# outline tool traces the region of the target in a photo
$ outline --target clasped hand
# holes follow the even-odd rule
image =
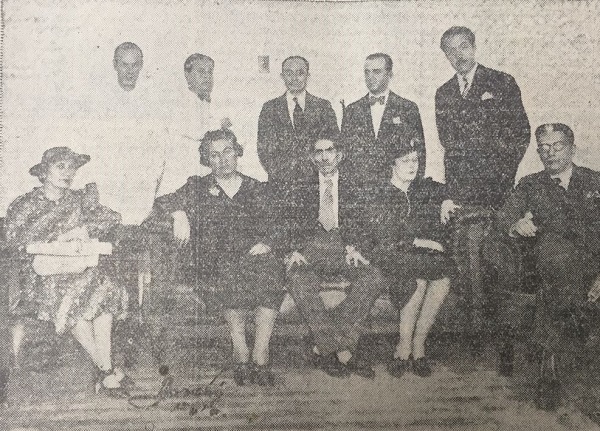
[[[535,237],[537,230],[537,228],[533,222],[533,214],[528,211],[525,215],[512,226],[510,230],[509,235],[514,237],[515,234],[523,237]]]
[[[60,235],[55,240],[59,242],[82,241],[89,241],[89,234],[86,226],[80,226],[82,227],[77,227],[70,230]]]
[[[452,217],[455,210],[461,208],[461,206],[460,205],[456,205],[452,200],[448,199],[444,201],[443,201],[441,205],[440,219],[442,224],[447,224],[448,222],[451,218]]]

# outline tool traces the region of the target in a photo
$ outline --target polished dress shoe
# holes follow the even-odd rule
[[[415,375],[422,377],[428,377],[432,374],[432,370],[429,362],[426,357],[421,357],[412,361],[412,370]]]
[[[335,354],[331,354],[325,356],[319,355],[315,355],[315,358],[313,359],[313,363],[316,367],[320,369],[328,375],[332,377],[339,378],[346,378],[350,376],[350,372],[346,366],[340,362]]]
[[[395,358],[389,362],[386,367],[389,374],[397,378],[401,377],[410,369],[410,365],[411,361],[408,359]]]
[[[345,366],[349,372],[357,375],[367,379],[375,379],[375,372],[369,363],[365,361],[358,359],[354,356],[345,364]]]

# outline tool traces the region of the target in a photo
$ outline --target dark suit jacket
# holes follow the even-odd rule
[[[544,171],[529,175],[523,178],[497,214],[497,227],[503,235],[508,235],[511,226],[520,219],[529,211],[533,214],[533,222],[538,229],[536,237],[549,233],[554,233],[573,241],[576,246],[580,246],[596,256],[600,256],[600,173],[583,167],[574,166],[569,186],[566,191],[560,186],[554,183],[548,174]]]
[[[318,172],[315,168],[311,175],[305,178],[303,182],[298,182],[282,191],[281,199],[283,200],[284,215],[290,236],[289,251],[302,251],[308,244],[323,228],[318,220],[319,215],[320,197]],[[369,253],[369,242],[367,236],[365,210],[366,201],[363,197],[363,191],[356,183],[353,177],[345,171],[340,170],[338,189],[338,213],[339,229],[344,245],[352,245],[364,255]]]
[[[360,175],[365,183],[376,182],[381,184],[389,179],[391,175],[390,165],[394,159],[393,148],[400,139],[408,143],[415,138],[415,148],[419,154],[419,167],[418,176],[423,176],[425,171],[426,155],[422,123],[417,105],[413,102],[390,92],[381,122],[377,138],[374,131],[368,95],[349,105],[344,112],[341,130],[346,147],[346,157],[350,165],[350,169]]]
[[[309,156],[310,148],[319,136],[330,136],[339,132],[336,116],[330,102],[324,99],[314,96],[306,92],[303,127],[295,129],[289,114],[286,95],[270,100],[263,105],[258,122],[258,135],[257,150],[260,161],[269,175],[269,181],[281,181],[282,179],[301,178],[309,174],[313,168]]]
[[[466,98],[462,98],[456,75],[437,90],[435,98],[436,120],[440,142],[445,150],[445,162],[446,180],[451,198],[461,203],[486,206],[497,208],[501,206],[513,185],[518,166],[529,144],[531,132],[529,122],[522,103],[520,90],[513,77],[505,73],[478,65],[473,82]]]

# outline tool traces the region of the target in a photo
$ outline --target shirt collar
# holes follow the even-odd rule
[[[295,106],[295,102],[294,102],[293,98],[297,97],[298,103],[303,110],[305,109],[306,91],[307,90],[305,90],[298,94],[292,94],[288,91],[287,93],[286,91],[286,96],[288,104],[288,106]]]
[[[573,165],[571,165],[568,169],[558,174],[549,176],[553,179],[557,178],[560,179],[560,185],[564,187],[566,189],[569,187],[570,181],[572,177],[573,171]]]
[[[319,171],[319,182],[322,186],[327,179],[332,179],[334,184],[335,184],[338,182],[339,176],[339,170],[336,170],[331,176],[327,176],[327,177],[324,175]]]
[[[462,77],[466,78],[470,86],[471,85],[472,85],[474,78],[474,76],[478,67],[479,66],[477,62],[476,62],[472,69],[464,75],[458,74],[457,72],[457,79],[461,80],[460,79],[460,77]]]
[[[384,96],[385,98],[385,102],[386,104],[389,96],[390,90],[388,87],[383,93],[375,94],[369,92],[369,97],[377,97]]]

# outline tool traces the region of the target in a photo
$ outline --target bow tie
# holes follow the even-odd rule
[[[385,103],[385,95],[384,95],[376,97],[377,96],[370,96],[369,98],[369,102],[371,106],[375,105],[377,103],[381,104],[379,105],[384,105]]]

